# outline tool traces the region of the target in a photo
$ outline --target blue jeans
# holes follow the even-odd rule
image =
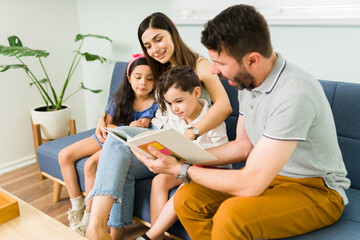
[[[108,135],[100,155],[94,186],[89,195],[91,197],[98,195],[106,195],[115,199],[110,214],[108,225],[111,227],[118,228],[127,226],[132,224],[132,218],[134,206],[135,188],[135,180],[143,178],[153,177],[155,174],[149,171],[149,169],[139,160],[135,157],[128,147],[118,140],[110,135]],[[122,126],[118,128],[131,136],[135,136],[140,133],[151,130],[152,129],[128,127]]]

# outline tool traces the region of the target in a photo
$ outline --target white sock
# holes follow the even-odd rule
[[[81,221],[83,225],[87,227],[89,223],[90,213],[89,213],[85,211],[84,210],[84,214]]]
[[[84,205],[85,204],[83,196],[80,196],[72,199],[70,199],[72,206],[72,210],[77,210],[81,209]]]

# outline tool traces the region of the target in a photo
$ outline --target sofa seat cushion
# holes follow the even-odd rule
[[[349,199],[349,204],[346,205],[344,211],[342,215],[338,221],[332,225],[306,234],[289,238],[285,238],[291,240],[323,240],[356,239],[360,239],[360,204],[360,190],[351,188],[346,191],[346,193]]]
[[[45,143],[39,146],[37,152],[37,156],[40,168],[41,171],[61,180],[63,180],[60,167],[58,163],[58,154],[60,150],[82,139],[89,137],[94,133],[95,129],[90,129],[90,130],[73,135],[71,135],[51,141]],[[84,164],[88,156],[77,161],[75,164],[76,169],[78,174],[78,178],[82,191],[85,191],[84,170]]]

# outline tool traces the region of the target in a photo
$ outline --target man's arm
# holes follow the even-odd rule
[[[188,169],[188,175],[192,181],[209,188],[237,196],[257,196],[261,194],[276,176],[289,158],[296,147],[297,141],[281,141],[262,137],[258,142],[249,156],[246,162],[246,166],[241,170],[223,170],[194,167],[193,166]]]
[[[219,146],[211,148],[206,149],[209,153],[216,157],[218,160],[201,164],[203,165],[214,166],[219,165],[223,165],[231,163],[236,163],[240,162],[245,161],[252,150],[253,146],[246,132],[244,125],[243,117],[240,114],[239,116],[236,129],[236,139]]]
[[[211,189],[237,196],[256,196],[260,195],[276,176],[289,158],[296,147],[297,141],[283,141],[271,139],[266,137],[262,137],[251,151],[247,153],[241,151],[249,151],[249,141],[246,141],[245,135],[238,135],[236,140],[215,148],[211,152],[220,159],[226,159],[215,161],[218,163],[225,163],[248,156],[246,162],[246,166],[241,170],[231,170],[211,169],[191,166],[188,170],[188,175],[192,181]],[[149,150],[159,159],[154,160],[143,156],[134,152],[137,157],[152,171],[156,173],[164,173],[176,176],[179,172],[182,164],[178,162],[173,158],[160,153],[157,149],[149,146]],[[244,125],[241,116],[237,128],[237,133],[246,133]],[[240,154],[241,157],[235,156],[233,154]]]

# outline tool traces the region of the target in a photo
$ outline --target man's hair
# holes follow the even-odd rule
[[[206,23],[205,28],[202,32],[201,43],[208,49],[216,51],[220,54],[221,50],[225,50],[228,54],[236,59],[240,63],[246,54],[252,52],[257,52],[268,59],[273,52],[268,25],[264,17],[252,6],[240,4],[242,5],[235,5],[224,10],[213,19]]]
[[[177,88],[183,90],[181,91],[192,93],[196,87],[200,87],[200,81],[197,75],[191,67],[185,65],[183,66],[177,66],[173,67],[167,71],[161,76],[157,86],[156,93],[157,98],[159,107],[163,113],[167,112],[166,111],[166,106],[164,96],[171,87]]]

